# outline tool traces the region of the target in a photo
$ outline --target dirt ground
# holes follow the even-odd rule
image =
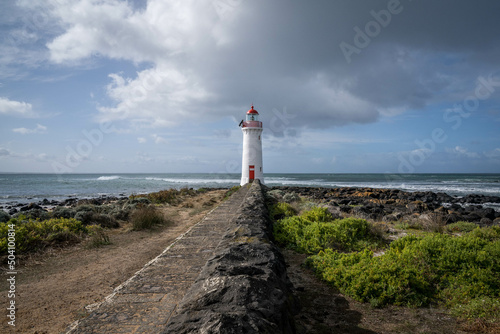
[[[106,296],[112,293],[113,289],[125,281],[152,259],[157,256],[181,234],[199,221],[223,199],[226,189],[207,192],[188,199],[183,204],[163,208],[166,217],[174,222],[171,226],[149,231],[131,231],[128,225],[108,232],[112,244],[93,249],[86,247],[84,243],[58,250],[50,250],[45,253],[19,259],[16,287],[16,325],[15,329],[7,324],[6,311],[3,311],[0,333],[62,333],[70,323],[85,315],[85,306],[102,300]],[[3,278],[0,287],[0,305],[7,305],[7,282]]]

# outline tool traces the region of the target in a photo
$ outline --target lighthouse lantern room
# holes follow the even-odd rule
[[[263,130],[262,126],[262,122],[259,121],[259,114],[252,105],[251,109],[246,114],[246,120],[243,120],[240,124],[243,134],[243,143],[242,168],[241,185],[252,182],[257,178],[264,184],[263,171],[262,146],[261,135]]]

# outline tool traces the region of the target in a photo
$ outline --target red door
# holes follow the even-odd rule
[[[249,165],[249,180],[254,180],[255,176],[255,172],[254,169],[255,169],[254,165]]]

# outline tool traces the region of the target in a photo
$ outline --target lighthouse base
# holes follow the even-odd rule
[[[242,177],[241,180],[240,185],[242,186],[248,183],[252,183],[255,179],[258,179],[262,185],[263,183],[264,185],[264,181],[263,178],[259,178],[251,179],[247,177]]]

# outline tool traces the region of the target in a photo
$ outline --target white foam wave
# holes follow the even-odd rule
[[[120,179],[120,176],[112,175],[114,176],[101,176],[96,179],[100,181],[104,181]]]

